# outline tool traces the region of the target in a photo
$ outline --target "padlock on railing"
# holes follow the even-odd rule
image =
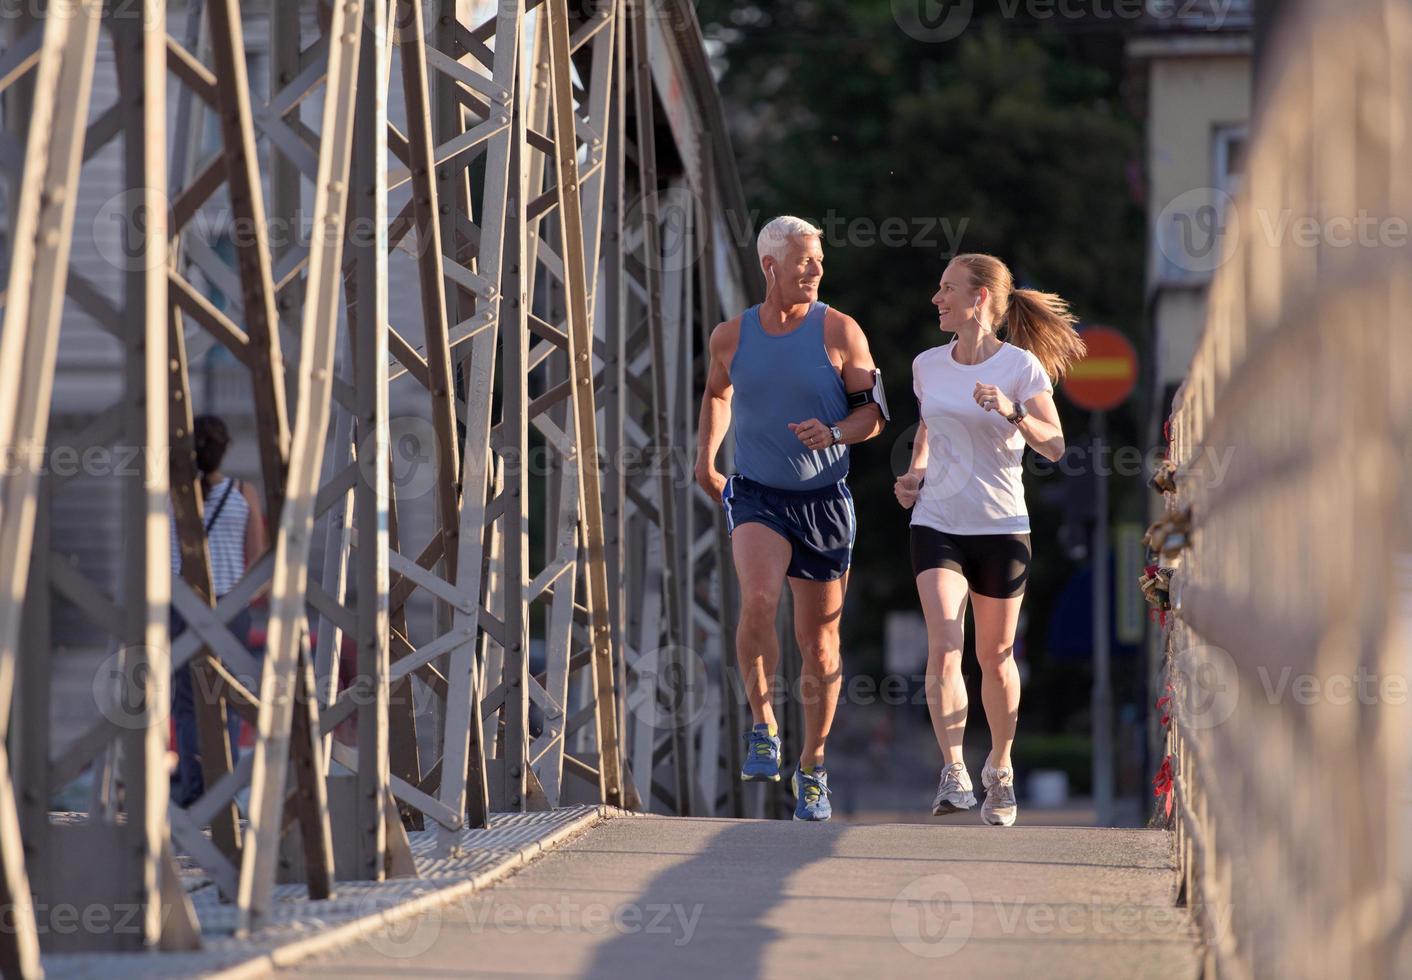
[[[1181,511],[1167,514],[1152,524],[1144,535],[1143,543],[1149,552],[1155,553],[1164,558],[1171,558],[1175,556],[1189,544],[1191,529],[1191,510],[1188,508]]]
[[[1144,573],[1139,580],[1139,587],[1146,601],[1155,609],[1164,612],[1171,609],[1170,596],[1170,578],[1174,569],[1153,564],[1145,567]]]
[[[1170,459],[1164,459],[1153,473],[1149,480],[1149,486],[1158,492],[1163,494],[1175,492],[1177,467]]]

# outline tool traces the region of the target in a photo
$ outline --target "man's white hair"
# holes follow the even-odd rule
[[[757,241],[758,258],[762,261],[767,255],[773,257],[778,261],[783,261],[791,238],[798,237],[822,237],[822,230],[803,219],[794,216],[784,215],[773,218],[761,229]]]

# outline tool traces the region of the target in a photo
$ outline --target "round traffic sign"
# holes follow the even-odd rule
[[[1125,335],[1113,328],[1092,325],[1079,331],[1088,351],[1083,359],[1072,364],[1063,383],[1063,389],[1068,398],[1078,406],[1093,411],[1106,411],[1116,408],[1124,402],[1133,390],[1137,377],[1137,357],[1135,349]]]

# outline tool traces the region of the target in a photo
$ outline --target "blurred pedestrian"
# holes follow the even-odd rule
[[[267,543],[265,526],[258,497],[252,485],[225,475],[220,469],[232,439],[222,418],[204,414],[194,419],[193,434],[196,463],[200,476],[203,505],[203,529],[207,540],[213,593],[217,601],[235,587],[248,568],[263,554]],[[204,792],[191,669],[188,663],[173,673],[173,713],[178,753],[177,785],[173,792],[174,802],[183,807],[193,804]],[[230,620],[229,630],[248,650],[252,614],[247,607]],[[229,708],[227,719],[232,762],[238,758],[239,715]],[[173,575],[179,575],[181,561],[175,527],[171,537]],[[171,635],[174,639],[186,629],[186,622],[172,609]]]

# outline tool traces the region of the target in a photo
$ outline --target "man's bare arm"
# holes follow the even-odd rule
[[[709,364],[698,424],[698,442],[695,474],[697,481],[710,496],[719,501],[726,479],[715,467],[715,459],[730,425],[733,388],[729,375],[728,363],[738,343],[739,320],[719,324],[712,332],[709,343]]]
[[[854,319],[844,316],[844,359],[842,373],[845,391],[850,394],[873,390],[875,366],[866,337]],[[873,401],[852,410],[846,418],[837,424],[844,437],[842,441],[847,444],[863,442],[882,433],[885,423],[881,408]]]

